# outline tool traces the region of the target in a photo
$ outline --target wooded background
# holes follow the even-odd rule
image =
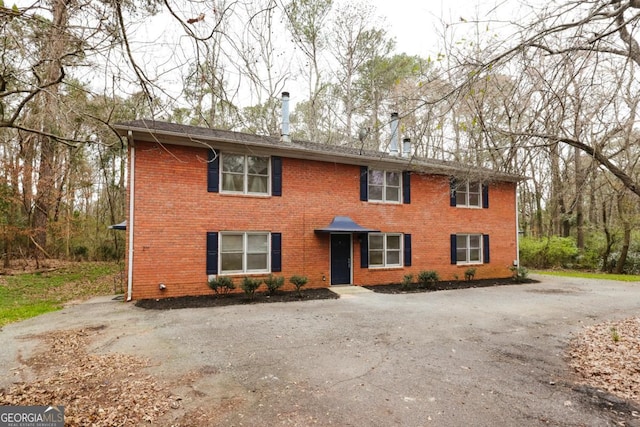
[[[634,273],[640,272],[639,197],[640,134],[638,124],[640,46],[636,32],[640,21],[640,0],[549,1],[539,6],[520,5],[528,11],[515,23],[470,16],[436,26],[415,29],[415,38],[438,35],[438,51],[426,58],[401,52],[371,4],[328,0],[185,1],[138,0],[45,0],[17,6],[0,1],[0,251],[6,267],[12,260],[29,258],[122,259],[125,235],[106,228],[125,219],[126,191],[126,143],[110,127],[115,122],[146,118],[274,136],[280,136],[280,92],[290,91],[295,102],[291,117],[292,137],[330,144],[385,150],[389,144],[389,114],[399,112],[402,136],[411,138],[416,156],[455,161],[528,176],[519,187],[519,210],[524,264],[537,267],[566,266]],[[168,16],[179,43],[171,47],[156,45],[137,28],[161,15]],[[171,66],[159,66],[149,58],[163,57],[168,49]]]

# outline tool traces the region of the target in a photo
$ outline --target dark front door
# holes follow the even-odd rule
[[[347,284],[351,283],[351,234],[331,234],[331,285]]]

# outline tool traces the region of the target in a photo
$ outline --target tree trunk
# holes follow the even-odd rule
[[[550,219],[552,227],[549,231],[551,235],[561,235],[561,230],[563,208],[562,210],[560,205],[563,205],[563,198],[561,193],[562,183],[560,175],[559,157],[558,144],[556,143],[550,146],[550,151],[549,155],[550,157],[551,179],[551,196],[550,211],[551,217]]]
[[[581,163],[581,150],[574,148],[575,175],[576,207],[575,205],[576,219],[576,225],[577,237],[576,235],[577,242],[576,242],[578,250],[582,253],[585,247],[584,236],[584,226],[583,203],[583,189],[585,184],[584,179],[585,179]]]
[[[623,240],[619,258],[618,259],[614,271],[615,274],[623,274],[625,264],[627,259],[631,238],[631,221],[629,220],[628,205],[626,198],[626,192],[624,189],[618,194],[617,201],[617,207],[619,218],[622,224],[623,230]]]
[[[569,237],[571,230],[571,225],[570,220],[571,212],[567,212],[564,201],[564,199],[561,195],[558,200],[559,204],[559,209],[560,213],[559,217],[561,228],[561,237]]]
[[[629,222],[625,221],[624,225],[623,244],[621,249],[620,256],[617,261],[614,272],[616,274],[623,274],[625,265],[627,258],[630,245],[631,237],[631,228]]]
[[[602,257],[602,266],[601,270],[604,272],[610,272],[609,263],[609,259],[614,242],[614,239],[610,231],[608,224],[608,219],[606,202],[602,202],[602,213],[603,229],[605,234],[606,240],[606,244],[605,251]]]
[[[38,173],[38,181],[36,187],[37,192],[33,217],[33,221],[35,252],[46,256],[48,226],[49,216],[55,204],[55,189],[56,185],[54,165],[56,153],[56,142],[43,134],[38,137],[40,148],[40,153]],[[55,81],[60,75],[62,65],[61,61],[67,40],[65,35],[68,21],[68,0],[52,0],[52,7],[53,18],[43,54],[47,65],[45,72],[45,81]],[[48,91],[41,93],[39,102],[41,106],[39,120],[43,131],[50,133],[55,125],[57,115],[56,95],[57,87],[51,87]]]
[[[54,175],[53,162],[55,151],[54,142],[47,137],[41,136],[40,139],[40,162],[38,172],[37,194],[33,216],[33,228],[34,234],[33,239],[36,244],[35,251],[43,251],[47,246],[47,240],[49,213],[54,203]]]

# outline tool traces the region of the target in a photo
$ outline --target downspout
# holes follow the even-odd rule
[[[129,131],[127,136],[130,149],[130,167],[129,172],[130,176],[129,191],[129,216],[127,224],[127,228],[129,232],[129,236],[128,247],[129,245],[128,256],[127,301],[132,301],[133,260],[134,250],[133,248],[134,236],[134,209],[135,173],[135,147],[133,143],[132,131]]]
[[[518,192],[518,184],[516,181],[514,190],[515,196],[515,219],[516,219],[515,223],[516,233],[516,266],[519,270],[520,266],[519,245],[519,238],[520,234],[519,225],[519,215]]]

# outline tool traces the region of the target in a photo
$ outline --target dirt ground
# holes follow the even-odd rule
[[[68,425],[172,425],[176,426],[241,425],[405,425],[566,425],[571,426],[638,425],[637,384],[620,378],[638,379],[637,360],[629,356],[638,353],[637,309],[640,304],[640,284],[540,277],[541,283],[426,293],[388,295],[361,290],[343,293],[341,299],[170,310],[147,310],[109,298],[98,299],[3,328],[0,361],[11,374],[0,380],[0,404],[65,404]],[[602,381],[594,385],[585,380],[594,377]],[[610,356],[603,359],[592,356],[598,353]],[[624,396],[625,382],[632,391]],[[617,396],[606,391],[612,385]],[[605,359],[618,363],[608,366]]]

